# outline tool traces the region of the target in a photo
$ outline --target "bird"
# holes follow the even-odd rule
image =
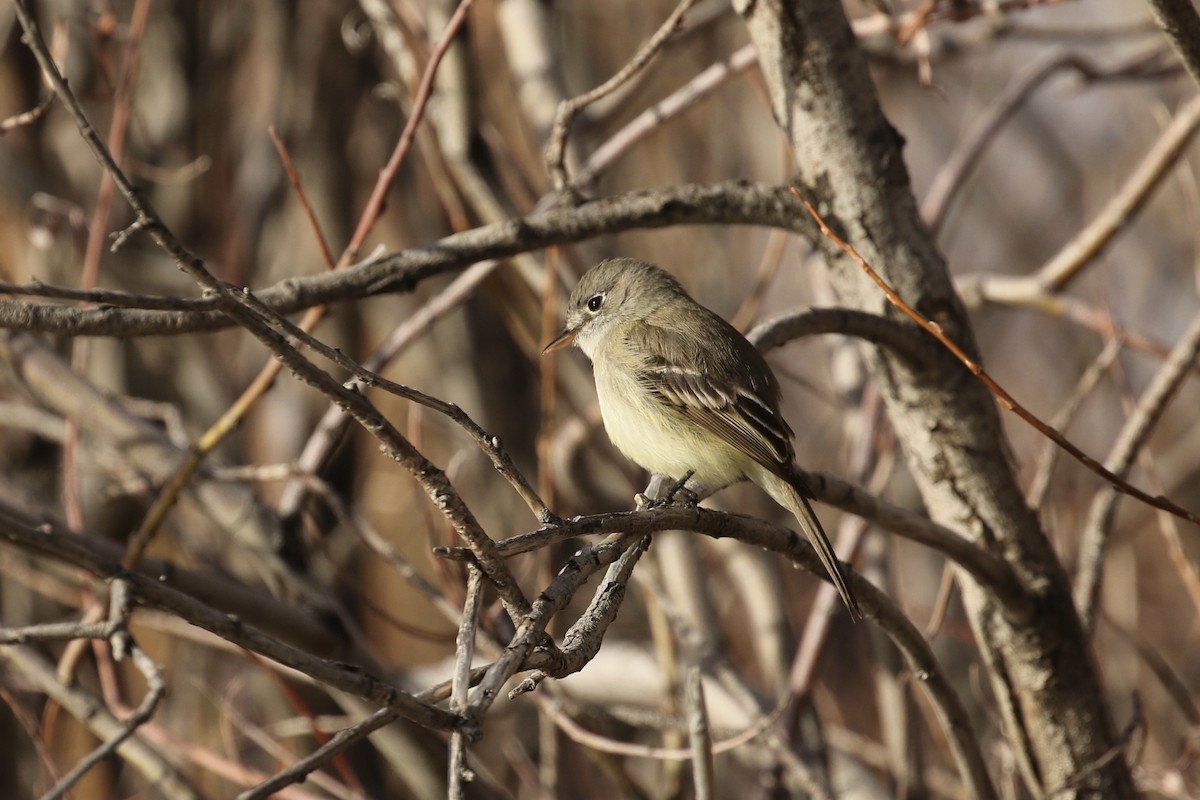
[[[861,609],[849,582],[847,569],[839,560],[812,507],[813,493],[795,464],[794,435],[780,411],[781,392],[778,381],[761,353],[736,329],[717,314],[696,302],[670,273],[652,264],[629,257],[604,260],[585,273],[568,297],[563,331],[543,349],[546,354],[574,345],[591,360],[604,427],[616,448],[655,477],[650,487],[661,487],[664,479],[687,481],[687,489],[703,495],[745,479],[757,485],[795,517],[854,620],[861,617]]]

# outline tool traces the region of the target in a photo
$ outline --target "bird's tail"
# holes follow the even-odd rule
[[[808,499],[811,492],[798,475],[791,480],[764,470],[760,486],[777,502],[793,513],[799,523],[802,531],[813,547],[853,619],[860,619],[862,615],[858,602],[850,588],[844,566],[837,556]]]

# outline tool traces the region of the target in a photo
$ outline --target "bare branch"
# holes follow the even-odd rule
[[[62,797],[93,767],[111,754],[136,733],[138,728],[149,720],[165,694],[166,688],[159,668],[140,648],[133,646],[130,650],[131,659],[146,680],[148,688],[143,701],[130,717],[122,721],[118,730],[93,751],[78,761],[69,773],[61,778],[52,789],[43,795],[43,800],[56,800]]]
[[[749,340],[764,351],[779,347],[795,339],[819,334],[838,334],[855,337],[886,347],[916,367],[926,363],[932,357],[936,357],[929,341],[914,328],[882,316],[849,309],[833,308],[814,308],[801,311],[788,312],[761,322],[746,334]]]
[[[1001,129],[1029,99],[1033,93],[1051,78],[1067,70],[1075,72],[1088,81],[1096,81],[1126,78],[1143,78],[1153,74],[1162,51],[1158,48],[1115,65],[1097,65],[1075,53],[1054,51],[1026,66],[977,120],[937,173],[921,205],[920,214],[935,236],[940,231],[953,200],[965,185],[967,177]]]
[[[693,751],[692,770],[694,790],[697,800],[712,800],[715,796],[715,774],[713,760],[712,740],[709,724],[700,668],[696,665],[691,665],[687,671],[685,686],[689,740]]]
[[[1148,505],[1200,526],[1200,515],[1180,506],[1164,496],[1152,496],[1132,485],[1121,476],[1082,451],[1057,430],[1049,426],[1018,402],[984,370],[981,365],[946,335],[940,325],[925,318],[908,305],[852,247],[829,229],[813,207],[806,203],[810,212],[818,222],[823,232],[848,253],[879,285],[891,302],[944,345],[988,388],[1002,407],[1015,413],[1044,436],[1052,440],[1078,461],[1111,484],[1119,492],[1130,495]],[[1200,124],[1200,103],[1197,103],[1196,123]],[[1185,370],[1194,358],[1186,360]]]
[[[641,71],[652,60],[668,39],[676,32],[688,10],[695,4],[696,0],[681,0],[666,21],[638,50],[630,61],[606,82],[584,94],[563,102],[558,107],[549,143],[546,152],[546,162],[556,191],[572,198],[574,193],[566,172],[565,160],[566,142],[571,124],[575,116],[583,109],[615,91]]]
[[[1200,354],[1200,316],[1196,316],[1180,339],[1173,351],[1144,392],[1117,437],[1106,463],[1108,469],[1121,476],[1127,475],[1148,439]],[[1080,542],[1080,562],[1075,589],[1075,600],[1085,624],[1090,628],[1094,625],[1096,605],[1099,597],[1104,559],[1111,536],[1115,508],[1118,497],[1117,490],[1107,488],[1098,492],[1092,502]]]
[[[137,737],[129,738],[136,727],[114,718],[99,698],[81,688],[66,686],[58,679],[53,665],[27,646],[0,647],[0,660],[17,671],[40,691],[52,699],[106,741],[104,747],[108,752],[108,742],[115,742],[116,752],[170,800],[198,800],[201,796],[164,756]],[[153,695],[148,692],[147,701]]]
[[[296,761],[270,779],[239,794],[236,800],[264,800],[273,796],[287,786],[304,781],[308,775],[351,746],[361,741],[377,730],[399,719],[399,715],[391,709],[385,707],[353,726],[340,731],[320,747],[307,756]]]
[[[468,694],[475,651],[475,639],[480,620],[484,585],[482,572],[472,567],[468,572],[467,590],[456,641],[456,655],[450,702],[451,710],[462,715],[469,711]],[[474,779],[467,767],[467,735],[462,731],[455,731],[451,736],[449,756],[448,796],[454,800],[463,800],[466,795],[466,785]]]
[[[124,571],[118,563],[104,558],[82,544],[78,536],[63,530],[52,522],[35,520],[7,503],[0,502],[0,536],[17,547],[82,568],[101,578],[119,577],[128,582],[133,597],[141,604],[170,612],[227,640],[300,671],[323,683],[391,708],[402,716],[435,730],[453,730],[461,724],[460,717],[426,703],[362,671],[315,657],[265,634],[233,617],[219,613],[177,590],[137,574]]]
[[[641,511],[623,512],[577,517],[555,526],[515,536],[497,543],[497,552],[505,558],[534,550],[565,539],[592,534],[612,534],[625,531],[642,534],[668,530],[689,530],[717,537],[731,536],[745,542],[775,549],[782,547],[780,537],[790,543],[797,535],[789,529],[752,517],[705,509],[664,506]],[[880,526],[924,544],[944,554],[1013,605],[1014,613],[1029,613],[1029,609],[1015,590],[1013,576],[1006,566],[953,532],[871,496],[863,490],[823,474],[807,472],[803,475],[819,500],[861,515]],[[434,551],[440,556],[464,559],[470,557],[465,549],[439,548]],[[814,574],[821,576],[819,568]]]
[[[627,192],[569,208],[556,209],[468,230],[420,247],[413,248],[337,271],[290,279],[253,293],[256,299],[277,314],[287,314],[317,305],[411,290],[429,277],[463,269],[476,262],[633,229],[709,223],[763,225],[803,232],[815,231],[804,215],[803,206],[781,186],[733,181],[708,185],[693,184]],[[181,303],[191,313],[125,309],[74,309],[51,304],[0,301],[0,328],[50,332],[62,336],[97,335],[123,337],[178,334],[221,329],[234,323],[222,312],[216,295]]]
[[[1180,159],[1200,127],[1200,95],[1191,99],[1178,110],[1171,122],[1119,189],[1107,201],[1099,214],[1032,275],[1017,277],[988,276],[963,278],[961,283],[965,296],[978,295],[993,302],[1014,302],[1042,295],[1060,292],[1100,255],[1119,233],[1125,230]]]

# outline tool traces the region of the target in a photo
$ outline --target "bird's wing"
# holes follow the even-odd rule
[[[625,331],[632,350],[647,354],[639,368],[638,379],[649,394],[700,426],[710,431],[775,473],[790,472],[793,457],[792,432],[779,412],[779,389],[771,372],[757,350],[738,334],[719,347],[706,347],[685,328],[669,328],[639,321]],[[728,325],[714,314],[710,319]]]

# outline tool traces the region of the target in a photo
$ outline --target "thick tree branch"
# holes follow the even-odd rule
[[[802,538],[790,529],[753,517],[701,508],[663,506],[646,510],[582,516],[536,531],[511,537],[497,543],[497,552],[506,558],[579,536],[625,532],[643,534],[672,530],[689,530],[718,538],[729,537],[777,551],[789,553],[806,550]],[[1018,592],[1013,573],[1007,565],[951,531],[873,497],[857,487],[819,473],[805,473],[806,480],[818,499],[855,513],[943,554],[974,576],[1000,597],[1014,603],[1013,612],[1021,615],[1030,612],[1025,597]],[[436,548],[439,555],[464,559],[471,558],[467,548]],[[806,564],[817,577],[827,578],[813,554]]]
[[[983,386],[959,368],[913,369],[882,349],[865,352],[931,518],[962,533],[1008,562],[1038,614],[1011,618],[988,592],[968,576],[962,580],[965,606],[993,680],[992,684],[1030,793],[1066,784],[1109,752],[1117,738],[1087,641],[1071,600],[1068,579],[1014,478],[996,409]],[[915,310],[936,323],[973,359],[979,357],[967,316],[953,289],[945,264],[921,222],[901,152],[902,139],[883,116],[862,52],[857,46],[841,4],[832,0],[792,3],[779,0],[734,3],[748,26],[770,94],[775,117],[788,136],[799,169],[801,189],[841,238],[850,243]],[[889,315],[885,295],[833,243],[822,243],[835,288],[847,306]],[[1131,796],[1135,789],[1127,765],[1115,758],[1072,788],[1079,795]]]
[[[760,225],[814,233],[815,229],[799,202],[782,186],[737,181],[709,185],[693,184],[625,193],[566,209],[559,209],[480,227],[341,270],[286,280],[253,293],[255,298],[276,314],[288,314],[322,304],[359,299],[380,294],[409,292],[431,276],[462,270],[473,263],[633,229],[705,224]],[[0,301],[0,328],[47,332],[62,336],[98,336],[131,337],[219,330],[235,323],[220,310],[221,300],[212,296],[197,300],[161,301],[183,311],[107,307],[87,308],[9,300]],[[108,293],[101,302],[120,302],[122,296]],[[133,299],[129,301],[148,304],[149,300]]]

